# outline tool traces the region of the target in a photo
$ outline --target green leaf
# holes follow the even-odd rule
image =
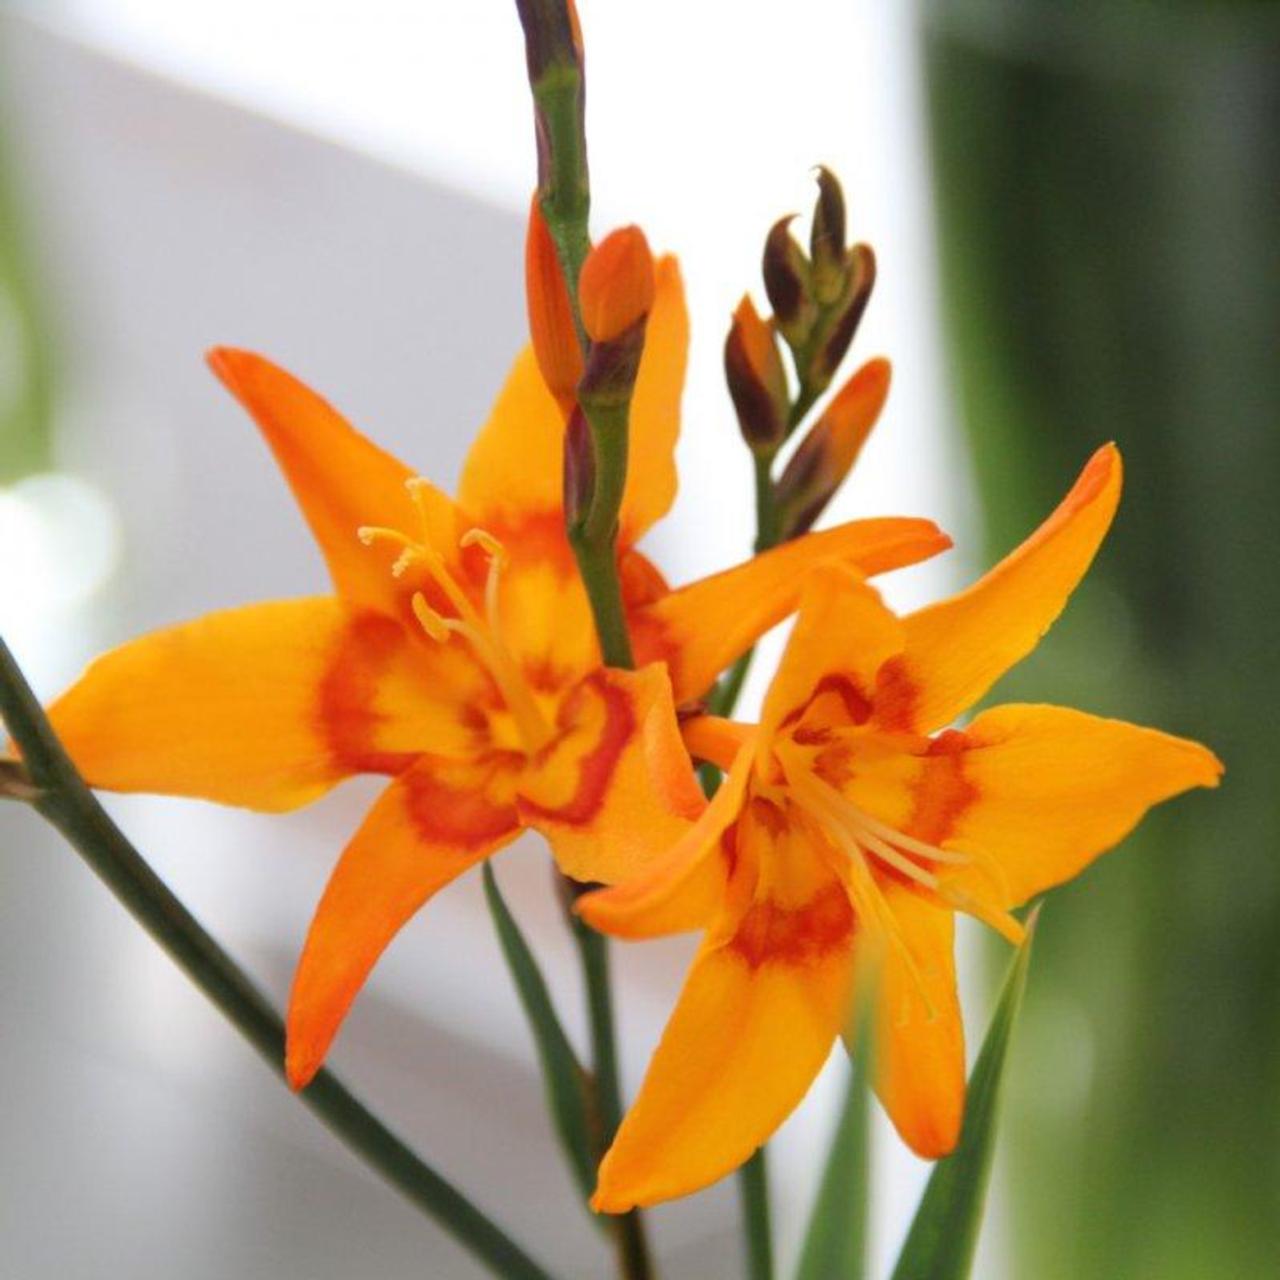
[[[592,1196],[596,1177],[595,1163],[591,1153],[589,1109],[590,1077],[581,1065],[561,1025],[536,960],[502,896],[488,860],[483,865],[484,891],[501,947],[532,1030],[552,1119],[572,1172],[586,1202]]]
[[[869,1167],[870,1084],[874,1061],[872,1034],[872,994],[870,982],[859,999],[853,1046],[853,1067],[797,1267],[796,1280],[864,1280],[866,1267]]]
[[[992,1020],[970,1079],[962,1132],[956,1151],[935,1165],[893,1275],[893,1280],[965,1280],[970,1274],[982,1218],[993,1156],[1003,1074],[1009,1043],[1024,993],[1037,912],[1028,921],[1027,936],[1011,964]]]

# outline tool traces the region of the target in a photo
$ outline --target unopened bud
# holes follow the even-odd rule
[[[846,212],[842,189],[834,174],[824,166],[819,166],[817,178],[819,190],[812,221],[810,243],[813,291],[817,301],[824,306],[835,302],[843,290],[846,274],[845,242],[846,230]]]
[[[589,337],[596,343],[611,342],[646,317],[653,304],[655,289],[654,264],[650,249],[643,232],[637,226],[628,226],[613,232],[591,251],[582,267],[578,291],[583,324]]]
[[[844,295],[824,318],[821,338],[811,356],[807,371],[807,384],[819,393],[829,385],[851,344],[866,308],[875,282],[876,270],[874,253],[868,244],[858,244],[848,252],[847,281]]]
[[[868,362],[845,384],[791,457],[776,487],[783,537],[796,537],[812,526],[850,473],[885,403],[890,385],[891,367],[888,361],[879,357]]]
[[[595,464],[594,447],[588,423],[581,408],[575,405],[570,413],[565,432],[563,450],[563,500],[566,523],[571,529],[584,519],[592,499],[595,482]]]
[[[765,287],[779,330],[792,348],[800,347],[806,341],[816,319],[816,311],[810,295],[809,264],[799,246],[789,232],[789,225],[794,215],[789,215],[775,223],[767,236],[763,258],[763,274]]]
[[[755,452],[772,452],[786,437],[789,397],[785,371],[773,327],[760,317],[749,297],[745,295],[735,312],[725,346],[725,373],[743,437]]]
[[[576,388],[583,372],[583,359],[573,320],[570,298],[553,240],[536,195],[531,203],[525,253],[527,311],[533,348],[544,381],[567,416],[572,406]]]

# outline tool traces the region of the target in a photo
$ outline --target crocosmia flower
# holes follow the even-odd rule
[[[945,728],[1036,644],[1063,607],[1110,525],[1121,487],[1120,456],[1109,446],[1097,452],[1063,503],[1025,543],[966,592],[906,617],[895,616],[859,575],[840,565],[821,568],[811,576],[796,626],[755,728],[706,717],[686,723],[690,751],[728,771],[725,783],[695,825],[636,880],[584,896],[578,910],[599,929],[635,938],[702,926],[705,937],[638,1097],[600,1171],[595,1207],[612,1212],[690,1192],[734,1168],[773,1132],[803,1096],[845,1026],[861,965],[876,993],[877,1092],[903,1138],[920,1156],[940,1157],[956,1145],[963,1113],[965,1057],[953,962],[953,913],[968,912],[1017,942],[1023,928],[1009,910],[1074,875],[1128,832],[1151,805],[1192,787],[1216,785],[1222,767],[1207,748],[1154,730],[1053,706],[1003,705],[979,714],[963,729]]]
[[[702,808],[672,704],[704,693],[721,669],[796,606],[805,569],[831,558],[869,574],[913,562],[948,544],[927,521],[887,519],[845,525],[674,592],[633,544],[671,505],[676,485],[674,457],[688,324],[676,263],[660,261],[632,410],[632,458],[618,532],[620,569],[644,667],[633,673],[602,668],[590,611],[562,525],[562,453],[565,407],[547,388],[531,349],[521,354],[469,456],[456,502],[375,446],[308,388],[260,356],[225,348],[212,353],[211,366],[257,421],[327,561],[334,595],[244,606],[148,635],[102,657],[51,710],[52,722],[87,780],[96,787],[200,797],[259,810],[288,810],[314,800],[349,775],[374,772],[392,779],[339,859],[317,911],[297,971],[288,1018],[288,1077],[296,1087],[311,1079],[369,970],[396,932],[436,891],[531,825],[547,833],[562,871],[578,880],[610,883],[635,871],[655,841],[677,841]]]

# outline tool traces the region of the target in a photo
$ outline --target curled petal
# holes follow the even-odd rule
[[[561,737],[528,768],[520,787],[519,808],[522,819],[547,836],[561,871],[579,881],[611,883],[638,873],[663,851],[679,841],[705,806],[676,722],[667,672],[659,663],[637,672],[600,670],[582,682],[563,704]]]
[[[593,927],[602,932],[633,939],[653,937],[708,926],[724,901],[729,873],[729,848],[723,843],[727,831],[737,819],[751,770],[753,753],[749,748],[741,749],[726,778],[698,819],[668,851],[648,865],[644,871],[610,888],[589,893],[579,898],[574,909]]]

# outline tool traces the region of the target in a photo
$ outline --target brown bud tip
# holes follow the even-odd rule
[[[824,313],[824,335],[814,351],[807,371],[809,385],[822,389],[829,385],[852,342],[869,301],[876,277],[875,255],[868,244],[858,244],[848,252],[847,280],[843,285],[844,292],[835,304]]]
[[[845,268],[846,209],[842,188],[834,174],[824,166],[819,166],[817,174],[819,192],[814,211],[811,228],[810,249],[813,266],[813,283],[816,296],[822,304],[828,305],[837,299],[844,284]]]
[[[789,225],[794,215],[788,215],[774,224],[766,239],[762,265],[765,288],[780,331],[792,347],[802,345],[811,330],[815,317],[815,309],[810,297],[809,264],[799,246],[789,232]]]
[[[582,268],[579,284],[579,296],[583,325],[593,342],[602,343],[612,341],[647,315],[652,306],[655,292],[654,262],[646,237],[637,226],[628,226],[613,232],[592,250]]]
[[[781,443],[786,433],[789,398],[786,375],[774,330],[770,324],[760,317],[749,297],[745,295],[735,311],[725,347],[725,371],[730,393],[744,438],[753,450],[772,450]]]
[[[525,264],[528,319],[533,349],[545,383],[567,415],[572,405],[575,389],[583,371],[583,358],[574,325],[570,297],[557,256],[555,245],[535,194],[531,203],[526,242]]]
[[[850,473],[885,404],[891,380],[891,367],[888,359],[875,358],[860,368],[836,395],[790,459],[778,483],[777,493],[786,536],[793,537],[810,528]]]

